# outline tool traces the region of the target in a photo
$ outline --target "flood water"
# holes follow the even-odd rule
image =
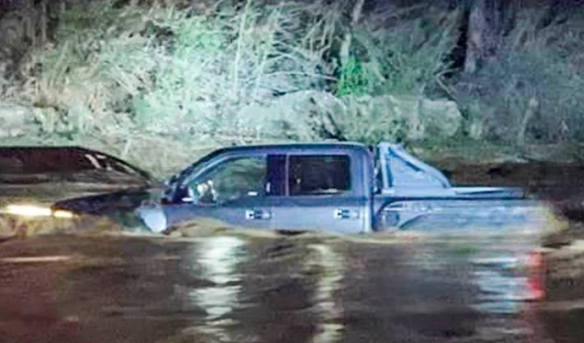
[[[547,281],[544,267],[526,267],[525,249],[518,240],[389,243],[374,240],[350,241],[339,238],[288,236],[259,237],[239,235],[216,235],[204,238],[180,239],[164,238],[55,235],[0,243],[0,342],[71,342],[111,343],[118,342],[270,342],[292,343],[315,342],[421,342],[555,342],[584,343],[584,306],[577,306],[584,298],[583,287],[575,281],[553,286]],[[567,292],[561,287],[571,287],[573,291]]]

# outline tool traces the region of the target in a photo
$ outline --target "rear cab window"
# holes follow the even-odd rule
[[[307,196],[330,195],[337,195],[351,192],[352,188],[351,179],[351,158],[347,155],[332,155],[317,154],[313,155],[290,155],[288,166],[288,187],[290,196]]]

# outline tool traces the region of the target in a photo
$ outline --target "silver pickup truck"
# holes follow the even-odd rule
[[[212,218],[238,227],[295,231],[318,230],[347,234],[379,232],[465,233],[506,233],[512,229],[518,232],[542,232],[548,229],[548,212],[546,207],[536,199],[530,199],[521,189],[501,187],[456,187],[438,170],[407,153],[402,146],[385,142],[373,147],[356,143],[327,143],[260,145],[232,147],[217,150],[193,164],[170,180],[159,201],[154,205],[140,207],[135,212],[152,231],[160,232],[197,218]]]

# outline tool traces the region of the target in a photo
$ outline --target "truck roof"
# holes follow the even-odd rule
[[[333,149],[343,150],[352,149],[350,150],[358,149],[356,150],[371,149],[368,145],[356,142],[308,142],[305,143],[301,142],[293,142],[291,143],[276,143],[256,144],[236,146],[225,147],[217,149],[215,153],[230,151],[262,151],[267,150],[271,151],[284,150],[312,150]]]

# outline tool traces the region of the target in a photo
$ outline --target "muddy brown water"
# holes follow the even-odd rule
[[[538,342],[584,342],[584,289],[575,281],[552,284],[545,275],[545,268],[529,269],[516,260],[523,248],[520,241],[416,242],[401,241],[390,244],[373,240],[352,241],[324,236],[266,236],[218,234],[195,238],[53,235],[6,242],[0,245],[0,342],[93,342],[267,342]],[[545,297],[538,298],[538,289],[545,290]]]

